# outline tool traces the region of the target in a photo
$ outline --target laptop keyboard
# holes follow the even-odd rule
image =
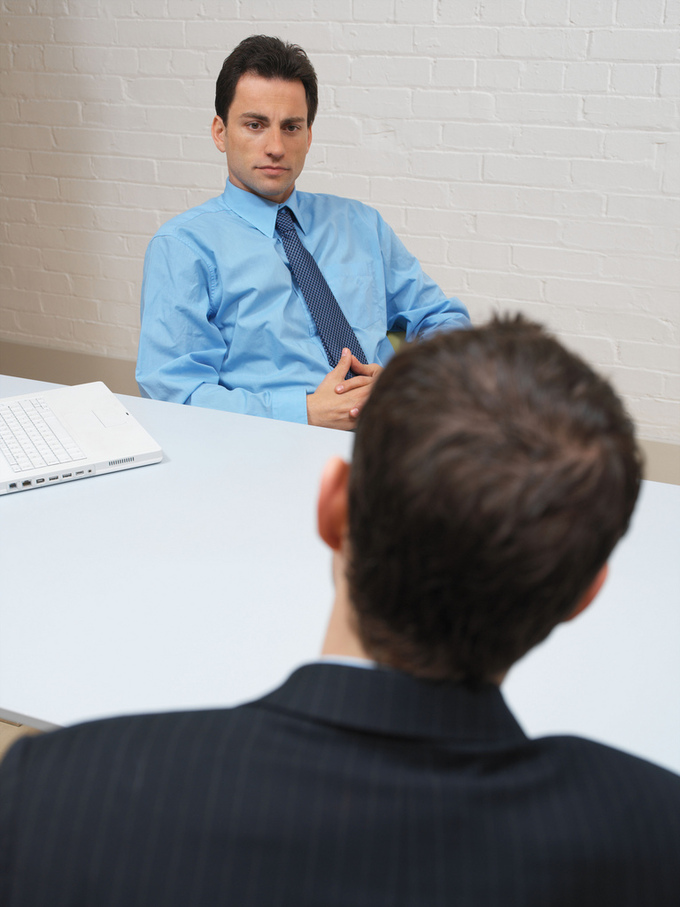
[[[9,404],[0,403],[0,449],[15,473],[28,469],[50,466],[85,458],[86,456],[59,421],[43,398],[39,396]]]

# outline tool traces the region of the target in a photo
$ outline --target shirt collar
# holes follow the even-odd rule
[[[276,217],[279,208],[279,204],[237,187],[227,180],[223,196],[225,205],[265,235],[274,238]],[[295,188],[291,195],[283,205],[290,209],[303,233],[305,232],[300,212],[297,191]]]
[[[357,667],[367,669],[374,669],[378,667],[377,662],[363,658],[352,656],[330,655],[320,655],[317,661],[310,663],[323,663],[336,664]]]

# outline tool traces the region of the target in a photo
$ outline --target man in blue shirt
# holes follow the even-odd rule
[[[394,353],[385,332],[403,329],[407,340],[443,328],[458,328],[469,324],[466,310],[458,300],[446,298],[375,210],[353,200],[296,191],[295,186],[310,146],[318,100],[316,74],[303,49],[271,37],[255,36],[244,40],[225,61],[217,82],[212,136],[217,149],[226,154],[229,178],[223,194],[173,219],[158,231],[147,250],[142,291],[142,321],[136,377],[143,393],[153,398],[342,429],[352,429],[380,370]],[[343,311],[367,359],[363,364],[346,348],[335,368],[330,365],[315,323],[293,274],[275,225],[279,208],[284,204],[291,210],[302,244],[310,252]]]

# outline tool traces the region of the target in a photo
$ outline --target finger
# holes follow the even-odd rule
[[[344,405],[348,408],[344,411],[349,419],[355,420],[359,413],[363,408],[370,395],[370,385],[357,390],[353,393],[347,395],[343,398],[345,402]]]
[[[351,369],[356,375],[363,375],[371,377],[381,370],[381,366],[376,363],[362,363],[354,356],[352,356]]]
[[[335,392],[338,394],[349,392],[355,390],[372,383],[373,378],[369,376],[355,376],[354,378],[350,379],[345,382],[340,384],[335,387]]]
[[[352,371],[355,375],[370,375],[370,365],[361,362],[356,356],[352,355],[350,367]]]
[[[336,366],[329,374],[333,376],[336,380],[340,379],[342,385],[344,385],[344,380],[350,369],[352,359],[354,358],[352,352],[347,348],[343,348],[341,356]],[[338,391],[336,386],[336,393],[342,393],[342,390]]]
[[[353,357],[351,352],[348,348],[344,348],[336,366],[333,370],[334,373],[338,373],[340,378],[344,378],[347,373],[350,369],[351,362]]]

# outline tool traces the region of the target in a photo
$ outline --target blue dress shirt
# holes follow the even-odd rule
[[[293,278],[274,223],[279,205],[227,183],[223,194],[168,221],[151,240],[146,254],[142,292],[142,320],[136,376],[143,394],[153,398],[303,423],[307,422],[306,395],[314,391],[330,369],[315,323]],[[312,254],[356,334],[369,362],[385,365],[394,352],[385,332],[403,329],[408,340],[440,328],[456,328],[469,325],[467,311],[457,299],[448,300],[375,210],[351,199],[294,191],[285,203],[297,218],[302,242]]]

